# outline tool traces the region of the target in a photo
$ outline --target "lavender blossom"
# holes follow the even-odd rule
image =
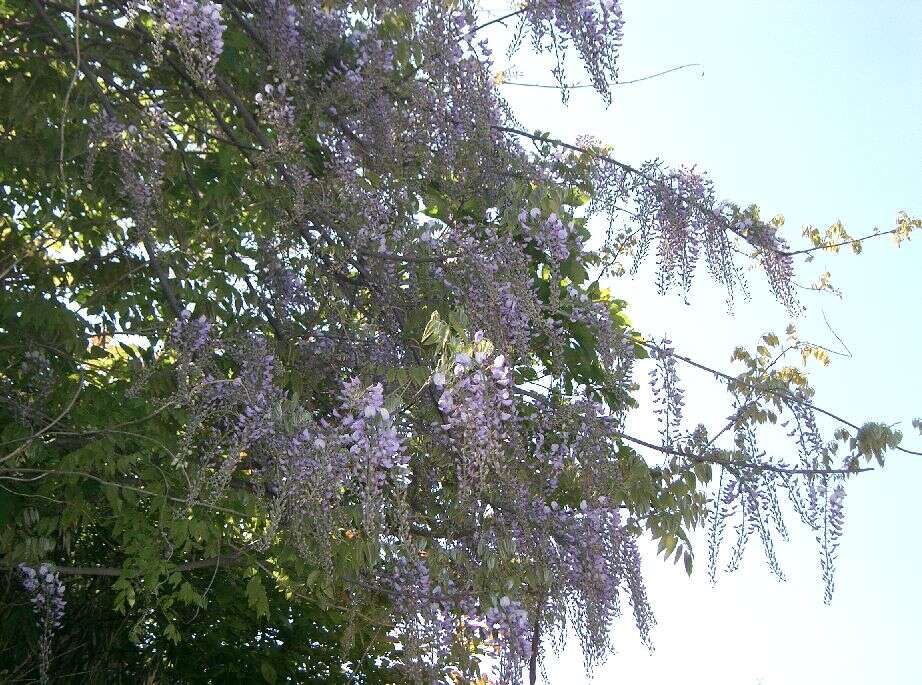
[[[223,34],[225,27],[220,15],[220,5],[208,0],[161,0],[153,5],[154,15],[166,25],[167,29],[172,35],[192,76],[201,84],[208,85],[213,81],[218,60],[223,50]]]
[[[53,567],[43,563],[36,569],[23,563],[19,567],[23,587],[29,595],[39,629],[39,663],[40,681],[44,684],[49,682],[49,669],[52,650],[51,645],[55,630],[61,627],[65,604],[64,596],[65,588]]]

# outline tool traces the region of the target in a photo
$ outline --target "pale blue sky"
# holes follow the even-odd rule
[[[758,203],[768,215],[784,213],[790,242],[801,245],[800,230],[805,223],[824,227],[840,218],[854,235],[892,227],[899,209],[922,216],[922,1],[886,2],[695,2],[622,0],[627,21],[621,74],[624,80],[692,61],[703,66],[616,90],[614,105],[606,111],[592,92],[574,91],[566,110],[552,91],[504,87],[523,123],[570,140],[587,132],[615,145],[616,155],[632,163],[657,156],[672,164],[695,163],[712,175],[721,198]],[[569,650],[550,667],[551,683],[815,684],[922,683],[922,556],[916,534],[922,479],[922,458],[895,453],[884,470],[853,481],[846,501],[847,519],[832,607],[825,607],[813,539],[803,530],[779,550],[789,581],[781,585],[771,577],[755,544],[748,552],[741,571],[710,588],[705,576],[703,544],[699,544],[699,567],[690,581],[679,567],[665,566],[648,547],[644,569],[659,623],[654,633],[657,653],[648,656],[628,619],[618,625],[615,637],[620,652],[590,681],[583,679],[578,649]],[[801,282],[808,283],[827,267],[845,294],[844,303],[831,296],[803,298],[809,311],[795,323],[807,335],[834,347],[823,313],[854,354],[812,374],[820,404],[858,423],[870,419],[902,422],[907,447],[922,445],[911,433],[911,418],[922,415],[920,348],[922,341],[922,235],[898,249],[886,238],[857,257],[844,254],[800,265]],[[756,281],[753,300],[728,318],[721,295],[701,279],[693,290],[690,308],[677,299],[653,296],[649,271],[612,285],[630,303],[633,320],[649,334],[668,334],[680,350],[725,369],[735,344],[753,345],[762,331],[783,331],[789,319]],[[727,414],[722,393],[690,369],[683,372],[691,418],[713,425]],[[549,80],[540,62],[522,54],[511,61],[530,80]],[[656,427],[639,417],[633,429],[651,434]]]

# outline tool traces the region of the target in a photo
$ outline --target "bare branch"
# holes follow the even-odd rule
[[[499,85],[507,85],[547,89],[567,90],[595,88],[593,84],[584,83],[570,84],[534,83],[511,81],[503,80]],[[611,82],[608,85],[613,87],[634,84],[654,79],[674,72],[692,67],[703,66],[699,63],[689,63],[673,67],[669,69],[645,76],[627,80]]]
[[[181,564],[170,569],[172,571],[183,572],[221,566],[231,566],[243,563],[244,558],[239,551],[232,554],[224,554]],[[75,567],[54,565],[54,571],[64,575],[112,577],[120,576],[125,572],[125,568],[107,567]],[[11,569],[16,567],[20,564],[13,564],[5,567]]]

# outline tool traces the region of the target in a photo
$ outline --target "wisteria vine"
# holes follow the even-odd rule
[[[731,299],[747,290],[743,265],[758,265],[782,308],[795,314],[794,257],[777,220],[718,198],[714,183],[699,169],[621,163],[596,139],[566,141],[522,130],[499,88],[489,35],[512,19],[511,50],[549,52],[565,99],[571,52],[604,102],[610,102],[625,22],[618,0],[536,0],[491,20],[474,3],[433,0],[309,3],[298,0],[161,0],[93,5],[72,20],[63,5],[36,0],[38,17],[52,32],[34,39],[82,76],[73,81],[88,109],[79,121],[87,153],[60,165],[67,184],[84,184],[52,216],[64,217],[83,201],[94,242],[65,237],[47,255],[93,260],[79,276],[17,281],[80,318],[107,360],[91,368],[127,376],[97,388],[130,387],[129,400],[154,407],[143,419],[169,422],[170,445],[147,446],[164,490],[137,481],[119,459],[106,459],[102,475],[72,468],[69,475],[160,502],[154,571],[119,578],[134,593],[150,592],[146,578],[175,578],[194,545],[178,533],[200,508],[216,514],[232,563],[248,563],[311,598],[383,631],[408,682],[476,682],[485,675],[512,685],[535,680],[541,657],[575,634],[590,672],[614,650],[614,622],[629,609],[642,641],[652,649],[655,618],[643,579],[639,539],[651,536],[663,554],[693,567],[692,530],[709,527],[708,567],[713,579],[723,565],[724,537],[735,534],[725,567],[738,569],[750,538],[759,537],[768,568],[782,578],[774,541],[787,538],[787,507],[816,535],[827,601],[831,600],[847,480],[900,441],[898,433],[879,423],[859,427],[817,410],[807,378],[784,358],[804,346],[766,334],[755,353],[737,349],[738,375],[710,370],[728,389],[732,414],[715,429],[686,426],[683,363],[697,367],[667,340],[655,342],[632,328],[613,276],[655,258],[658,290],[690,290],[700,261]],[[0,389],[27,438],[0,461],[0,479],[55,473],[26,448],[56,425],[68,440],[107,432],[96,425],[65,428],[67,410],[51,423],[52,348],[26,351],[0,375]],[[63,617],[63,586],[53,566],[19,567],[40,627],[41,678],[47,680],[52,638]],[[660,430],[658,441],[630,433],[642,369],[647,370]],[[83,281],[110,271],[118,302],[102,305]],[[797,451],[791,460],[767,454],[762,438],[774,425]],[[825,418],[841,424],[831,441],[820,431]],[[70,30],[92,32],[76,42],[61,39]],[[608,227],[603,241],[591,228]]]

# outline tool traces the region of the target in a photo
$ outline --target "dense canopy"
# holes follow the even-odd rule
[[[617,0],[537,0],[496,18],[469,2],[410,0],[304,2],[300,0],[3,1],[0,53],[0,545],[6,573],[0,612],[0,674],[7,682],[471,682],[534,683],[541,658],[569,635],[578,636],[589,670],[611,653],[613,620],[630,611],[645,643],[656,621],[644,585],[637,540],[646,535],[692,572],[691,529],[711,526],[710,571],[738,566],[748,539],[757,537],[775,573],[774,540],[785,535],[785,510],[816,533],[827,597],[831,595],[847,478],[898,445],[901,436],[883,423],[855,425],[817,407],[803,370],[788,357],[824,356],[792,329],[735,351],[736,368],[712,372],[725,384],[735,410],[710,427],[685,425],[679,366],[697,362],[632,328],[619,277],[654,259],[659,291],[690,289],[699,263],[726,291],[730,306],[745,306],[749,266],[792,315],[800,311],[792,281],[797,256],[861,243],[838,225],[795,250],[781,237],[781,219],[764,220],[756,207],[720,201],[711,180],[695,169],[625,164],[593,138],[569,142],[522,128],[502,95],[486,35],[505,25],[510,46],[549,53],[564,98],[574,64],[609,103],[624,24]],[[660,436],[633,436],[624,427],[630,411],[657,412]],[[767,455],[758,438],[772,429],[790,440],[792,459]],[[920,221],[902,214],[891,234],[904,240]],[[652,384],[655,406],[638,406],[639,382]],[[834,436],[820,436],[817,414],[840,424]]]

